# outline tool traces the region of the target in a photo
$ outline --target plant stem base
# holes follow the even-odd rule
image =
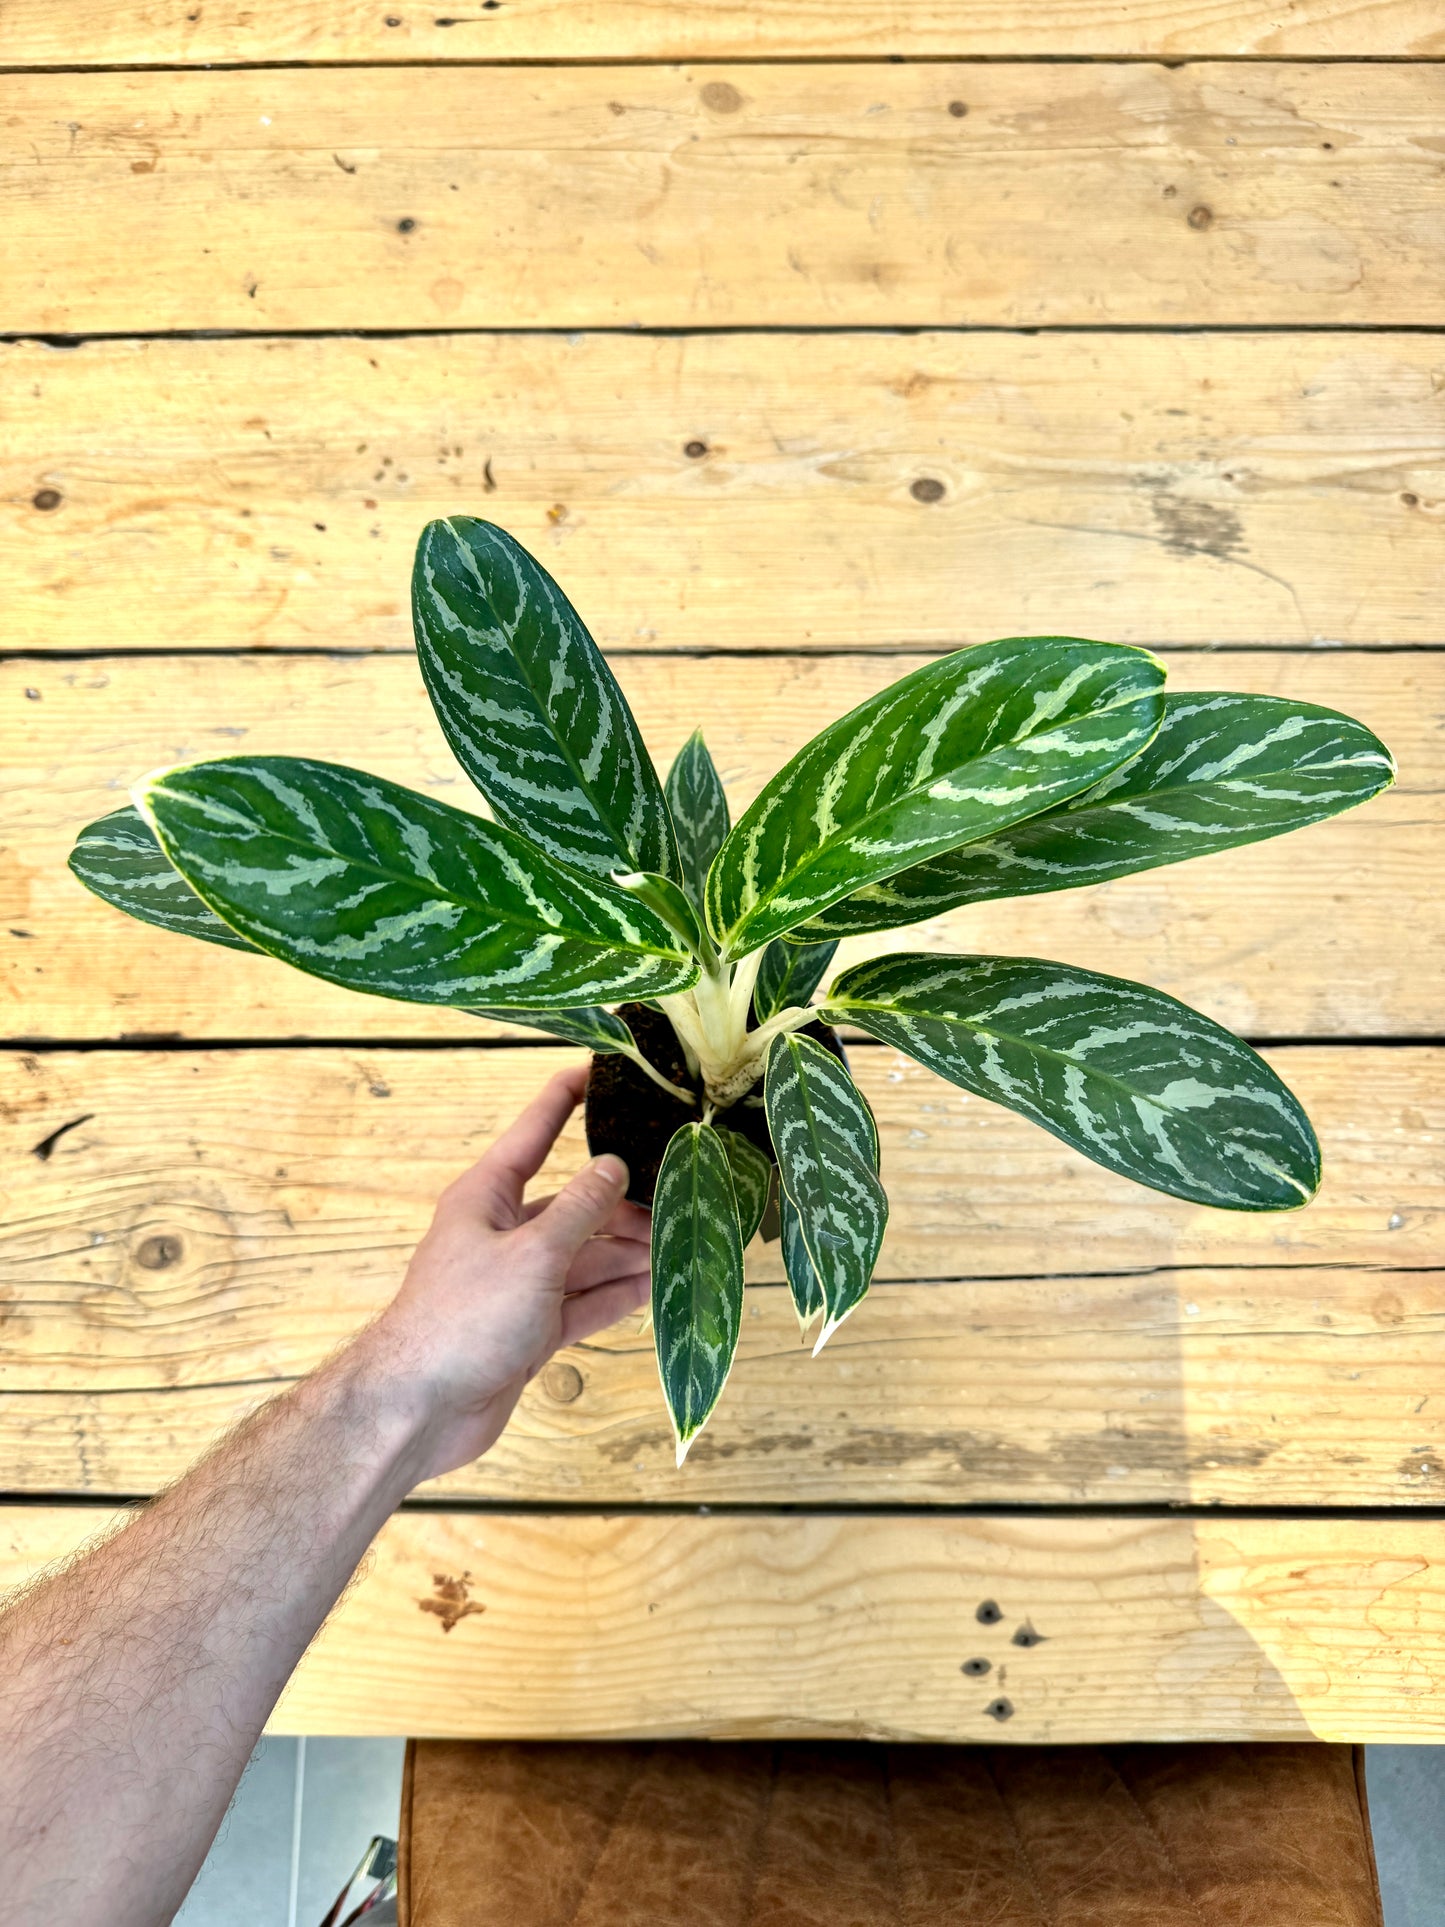
[[[629,1169],[628,1199],[650,1208],[666,1143],[682,1124],[698,1121],[701,1111],[673,1099],[626,1057],[609,1054],[593,1056],[586,1093],[585,1126],[590,1155],[611,1153],[622,1157]],[[697,1081],[689,1072],[675,1032],[666,1017],[642,1004],[626,1004],[619,1009],[644,1055],[664,1075],[684,1088],[697,1088]],[[762,1080],[739,1102],[713,1117],[716,1126],[739,1131],[772,1160],[773,1153],[762,1102]],[[843,1059],[842,1047],[832,1027],[814,1021],[802,1030]]]

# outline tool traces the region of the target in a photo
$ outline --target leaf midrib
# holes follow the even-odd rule
[[[847,829],[840,830],[825,841],[810,845],[807,854],[774,881],[766,895],[760,896],[734,924],[726,937],[731,940],[763,911],[772,905],[785,888],[796,883],[797,878],[839,843],[863,833],[881,817],[915,799],[933,784],[954,776],[958,771],[976,766],[1001,749],[1013,749],[1034,739],[1034,735],[1046,735],[1054,730],[1105,715],[1161,692],[1156,689],[1141,690],[1063,721],[1052,721],[1049,729],[1029,735],[1014,737],[965,763],[952,765],[948,770],[934,774],[925,782],[868,811],[853,821]],[[997,831],[978,836],[965,836],[947,850],[935,852],[933,858],[920,858],[917,865],[904,863],[899,870],[870,881],[881,882],[906,870],[945,856],[972,843],[987,840],[990,835],[1003,835],[1007,831]],[[1163,723],[1163,715],[1150,737],[1139,749],[1081,785],[1075,796],[1086,791],[1095,783],[1102,781],[1147,748]],[[1050,812],[1047,808],[1036,813],[1041,816]],[[843,896],[855,893],[847,890]],[[810,915],[819,914],[815,909]]]

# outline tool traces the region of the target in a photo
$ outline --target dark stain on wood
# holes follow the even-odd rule
[[[420,1610],[439,1619],[443,1633],[450,1633],[461,1620],[470,1615],[484,1613],[485,1605],[470,1599],[469,1589],[471,1576],[468,1571],[458,1577],[438,1573],[433,1575],[434,1596],[417,1601]]]

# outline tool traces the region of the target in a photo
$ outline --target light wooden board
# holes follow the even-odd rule
[[[1101,1742],[1150,1739],[1395,1741],[1445,1738],[1445,1527],[1435,1521],[970,1517],[437,1515],[399,1515],[382,1531],[371,1562],[301,1664],[272,1721],[272,1731],[542,1738],[643,1736],[840,1736],[974,1742]],[[33,1507],[0,1512],[0,1583],[19,1581],[73,1548],[107,1515],[94,1509]],[[481,1609],[443,1631],[437,1589],[459,1579]],[[965,1676],[962,1664],[980,1656],[993,1662],[985,1678]],[[1011,1643],[1025,1624],[1044,1636],[1029,1649]],[[986,1599],[1004,1614],[992,1627],[975,1618]],[[1012,1711],[1003,1721],[986,1710],[1002,1698]]]
[[[0,555],[10,647],[97,649],[252,646],[410,648],[410,550],[428,517],[468,510],[502,522],[558,572],[606,647],[951,647],[1005,633],[1077,631],[1144,643],[1434,642],[1445,637],[1438,592],[1445,507],[1445,350],[1432,336],[1011,336],[931,334],[920,336],[545,336],[95,341],[67,350],[28,341],[0,346],[6,431],[0,451]],[[939,501],[914,499],[918,483],[942,487]]]
[[[147,929],[86,894],[63,866],[77,829],[125,800],[125,783],[158,765],[244,749],[311,754],[362,766],[468,807],[478,799],[448,753],[410,656],[357,659],[222,657],[13,662],[0,668],[0,705],[12,743],[0,863],[1,1036],[58,1039],[121,1037],[480,1037],[497,1033],[470,1018],[340,991],[282,966]],[[851,947],[844,957],[886,948],[924,947],[1052,956],[1155,983],[1255,1037],[1430,1035],[1438,1030],[1437,962],[1445,943],[1440,740],[1445,707],[1445,654],[1265,653],[1170,655],[1170,683],[1185,689],[1226,686],[1309,699],[1356,713],[1392,746],[1401,767],[1399,786],[1355,812],[1284,839],[1085,890],[978,907]],[[662,767],[701,719],[738,809],[816,729],[924,660],[917,656],[804,658],[616,658],[615,667]]]
[[[1441,1271],[1303,1267],[876,1285],[865,1308],[812,1360],[782,1287],[754,1287],[723,1408],[677,1472],[649,1335],[631,1320],[557,1360],[530,1386],[508,1430],[489,1456],[429,1489],[445,1497],[528,1503],[1026,1504],[1425,1505],[1445,1504],[1445,1315]],[[134,1495],[153,1491],[181,1474],[221,1431],[317,1363],[384,1298],[383,1280],[315,1266],[289,1284],[263,1343],[235,1312],[266,1294],[245,1268],[231,1291],[212,1292],[203,1269],[189,1264],[178,1281],[138,1277],[122,1360],[97,1358],[88,1300],[63,1287],[36,1306],[28,1354],[0,1372],[0,1492]],[[206,1334],[212,1346],[202,1383],[194,1346]]]
[[[7,330],[57,332],[240,328],[1035,324],[1439,324],[1445,317],[1439,253],[1445,230],[1438,69],[1426,64],[948,65],[916,64],[257,70],[17,75],[4,81],[0,157],[9,174],[0,308]]]
[[[1029,0],[914,0],[881,7],[866,0],[771,0],[759,8],[722,0],[512,0],[503,6],[452,17],[406,4],[386,12],[370,0],[207,0],[144,0],[120,8],[111,0],[8,0],[0,20],[0,64],[9,66],[336,60],[595,60],[994,54],[1425,56],[1445,52],[1445,33],[1432,0],[1293,0],[1285,9],[1269,0],[1083,0]]]
[[[93,1390],[151,1383],[157,1324],[174,1315],[161,1377],[177,1385],[287,1374],[310,1347],[338,1340],[389,1295],[440,1191],[570,1054],[562,1047],[499,1047],[481,1052],[344,1048],[8,1053],[0,1061],[5,1369],[10,1385],[48,1387],[58,1354],[83,1364]],[[1445,1119],[1439,1048],[1307,1047],[1268,1053],[1309,1109],[1325,1147],[1325,1185],[1310,1208],[1285,1215],[1220,1212],[1169,1199],[1108,1174],[1027,1122],[940,1081],[881,1046],[855,1047],[854,1070],[877,1115],[892,1213],[877,1273],[881,1281],[1075,1275],[1086,1252],[1090,1272],[1259,1265],[1437,1266],[1445,1181],[1438,1150]],[[543,1181],[575,1171],[582,1156],[581,1127],[573,1123]],[[752,1276],[778,1281],[777,1246],[757,1247]]]

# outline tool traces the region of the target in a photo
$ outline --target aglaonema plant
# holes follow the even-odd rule
[[[126,807],[82,831],[70,867],[95,894],[144,921],[230,947],[262,952],[355,991],[502,1018],[588,1047],[626,1110],[653,1107],[651,1166],[625,1116],[635,1195],[652,1200],[653,1331],[680,1461],[717,1405],[739,1343],[746,1248],[776,1199],[784,1267],[800,1321],[821,1346],[866,1295],[888,1219],[875,1122],[829,1026],[854,1026],[970,1092],[1019,1112],[1105,1168],[1182,1199],[1238,1211],[1292,1210],[1319,1185],[1319,1145],[1301,1105],[1267,1063],[1220,1025],[1154,988],[1070,965],[1021,957],[901,952],[854,964],[816,998],[841,939],[895,929],[972,904],[1100,882],[1284,833],[1361,803],[1393,780],[1389,752],[1362,724],[1332,711],[1278,698],[1226,693],[1166,695],[1164,665],[1143,649],[1050,635],[979,644],[928,662],[826,727],[766,785],[735,824],[700,733],[685,744],[662,783],[610,668],[556,582],[512,537],[486,522],[458,516],[425,529],[414,564],[413,605],[419,665],[443,732],[491,810],[487,819],[357,770],[305,759],[243,754],[147,775]],[[608,1122],[588,1109],[593,1149],[607,1148]]]

